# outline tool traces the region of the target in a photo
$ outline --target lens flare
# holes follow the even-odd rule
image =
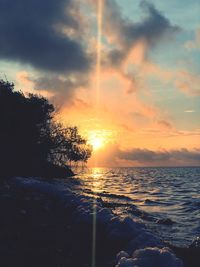
[[[101,57],[102,39],[102,19],[103,5],[102,0],[98,0],[97,13],[97,43],[96,60],[96,106],[97,116],[98,114],[100,98],[100,91],[101,73]]]
[[[99,110],[100,94],[101,66],[101,58],[102,32],[102,18],[103,4],[102,0],[98,0],[97,11],[97,49],[96,68],[96,116],[98,117]],[[92,248],[92,267],[95,267],[96,263],[96,201],[94,197],[93,210],[93,228],[92,232],[93,238],[92,243],[93,241]],[[92,142],[94,143],[92,144],[94,149],[100,148],[103,143],[100,138],[94,138]],[[98,159],[96,159],[96,162],[98,162]]]

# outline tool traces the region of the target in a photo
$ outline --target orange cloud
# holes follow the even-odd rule
[[[200,94],[200,75],[195,75],[191,73],[190,72],[185,70],[180,70],[182,71],[178,71],[177,74],[175,81],[175,86],[181,91],[187,94],[188,95],[195,96],[199,96]]]
[[[16,73],[16,79],[17,83],[21,84],[23,87],[24,88],[27,90],[32,90],[34,85],[34,83],[32,80],[31,82],[30,75],[28,72],[24,71],[19,71],[21,72]]]

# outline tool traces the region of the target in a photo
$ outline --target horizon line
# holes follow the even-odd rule
[[[97,167],[93,166],[87,166],[87,168],[200,168],[200,165],[186,165],[180,166],[180,165],[178,166],[110,166],[112,167],[105,166],[101,166]]]

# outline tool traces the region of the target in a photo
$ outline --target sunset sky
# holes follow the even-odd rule
[[[183,166],[200,165],[200,1],[192,0],[176,0],[172,1],[160,0],[145,1],[133,0],[34,0],[0,0],[0,76],[15,83],[18,90],[40,94],[49,98],[59,110],[58,119],[67,125],[77,125],[82,133],[94,147],[93,155],[89,162],[89,166]]]

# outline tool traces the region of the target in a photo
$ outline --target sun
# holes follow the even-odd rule
[[[103,149],[105,147],[112,143],[114,139],[114,135],[112,130],[108,129],[107,129],[101,128],[103,129],[92,129],[87,131],[86,133],[86,137],[88,141],[88,145],[89,143],[92,147],[94,151]]]
[[[93,130],[89,131],[87,135],[88,136],[87,140],[88,138],[88,143],[92,146],[94,151],[97,150],[98,150],[104,147],[108,141],[108,138],[106,133],[105,130]]]
[[[89,142],[92,146],[94,150],[97,150],[101,148],[105,145],[105,142],[104,138],[103,138],[96,136],[92,136],[89,140]]]

